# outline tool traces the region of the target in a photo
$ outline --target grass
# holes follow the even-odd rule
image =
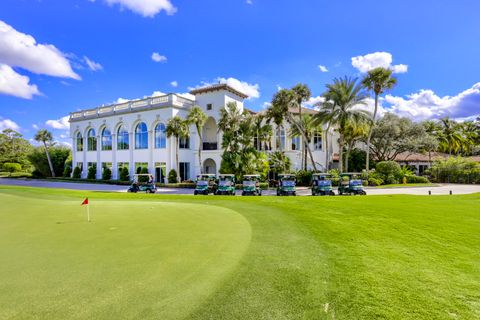
[[[41,319],[408,319],[479,319],[480,314],[480,195],[422,197],[405,195],[354,197],[207,197],[122,194],[13,187],[0,187],[1,210],[0,239],[0,318]],[[93,221],[86,223],[84,208],[79,205],[85,195],[90,196]]]
[[[390,184],[377,186],[376,188],[398,188],[417,187],[436,187],[440,185],[433,183],[412,183],[408,184],[408,183],[406,184]]]

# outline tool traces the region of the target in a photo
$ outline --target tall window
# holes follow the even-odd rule
[[[124,126],[120,126],[117,132],[117,149],[120,150],[128,150],[129,148],[129,136],[128,132],[125,128]]]
[[[160,123],[156,125],[155,130],[155,148],[166,148],[166,128],[164,124],[162,123]]]
[[[183,137],[179,138],[179,148],[182,149],[189,149],[190,147],[190,142],[189,137]]]
[[[322,150],[322,133],[319,131],[315,131],[313,139],[314,146],[314,150]]]
[[[285,131],[286,130],[278,128],[276,132],[276,148],[280,150],[285,150],[286,140]]]
[[[135,131],[135,148],[138,149],[147,149],[148,147],[148,133],[146,124],[143,121],[136,126]]]
[[[292,139],[292,144],[291,149],[294,150],[300,150],[300,137],[298,136],[293,136]]]
[[[190,176],[190,163],[188,162],[180,162],[179,165],[180,177],[181,181],[189,180]]]
[[[112,137],[111,132],[109,129],[105,128],[102,131],[101,138],[102,150],[112,150]]]
[[[80,132],[78,132],[76,136],[76,150],[79,151],[83,151],[83,138]]]
[[[90,151],[96,151],[97,149],[97,140],[96,136],[95,131],[94,129],[90,129],[88,132],[87,137],[87,150]]]

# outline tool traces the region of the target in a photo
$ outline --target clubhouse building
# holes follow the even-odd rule
[[[95,166],[97,179],[101,178],[103,168],[110,168],[112,172],[112,179],[119,179],[119,169],[128,167],[130,174],[135,173],[139,167],[148,168],[148,172],[154,175],[156,182],[167,183],[166,175],[172,169],[176,170],[182,181],[195,179],[200,172],[219,174],[222,152],[221,146],[222,135],[217,126],[220,115],[220,109],[225,107],[229,102],[234,102],[243,112],[244,100],[249,96],[225,84],[219,84],[192,90],[189,97],[173,93],[136,100],[70,113],[70,133],[73,141],[73,166],[81,168],[83,178],[87,177],[89,167]],[[203,128],[202,159],[202,168],[199,167],[198,156],[199,137],[194,126],[190,126],[190,136],[179,140],[179,167],[176,168],[176,151],[174,137],[167,138],[166,127],[168,120],[176,116],[186,119],[189,111],[195,105],[200,106],[209,118]],[[274,128],[274,134],[270,142],[256,147],[267,152],[282,149],[291,160],[293,169],[301,169],[302,149],[299,137],[290,137],[289,127],[286,123],[282,128]],[[311,148],[317,167],[324,170],[327,150],[324,145],[324,133],[317,133],[311,141]],[[338,148],[333,132],[329,132],[329,159],[335,160]],[[316,112],[310,109],[303,109],[307,112]]]

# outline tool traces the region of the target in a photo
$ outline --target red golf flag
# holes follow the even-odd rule
[[[81,205],[88,205],[89,204],[88,199],[88,198],[89,197],[85,198]]]

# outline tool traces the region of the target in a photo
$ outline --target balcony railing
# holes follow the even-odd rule
[[[216,150],[218,149],[218,145],[217,142],[203,142],[203,148],[201,149],[206,150]]]

